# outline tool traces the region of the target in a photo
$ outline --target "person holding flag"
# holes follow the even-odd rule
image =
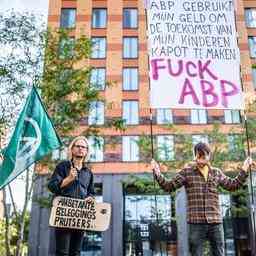
[[[249,156],[246,160],[245,160],[242,167],[237,177],[233,179],[226,176],[221,170],[210,165],[211,151],[209,146],[205,143],[200,142],[194,146],[194,153],[195,159],[193,162],[189,163],[171,180],[166,180],[161,173],[159,165],[154,159],[151,162],[151,166],[155,178],[160,186],[167,192],[172,192],[183,186],[185,187],[187,198],[187,221],[189,225],[189,249],[192,256],[203,256],[204,241],[209,240],[212,254],[214,256],[224,256],[224,237],[222,221],[219,202],[218,191],[217,187],[220,186],[226,190],[233,191],[244,185],[247,178],[250,165],[254,164]]]
[[[87,160],[89,159],[90,153],[88,140],[83,136],[78,136],[71,142],[68,148],[68,160],[63,161],[58,164],[48,183],[48,187],[51,192],[54,193],[54,196],[60,196],[76,198],[81,199],[93,200],[94,193],[93,174],[86,164]],[[83,241],[84,231],[75,229],[59,228],[55,227],[56,249],[56,256],[79,256],[80,254],[82,242]]]

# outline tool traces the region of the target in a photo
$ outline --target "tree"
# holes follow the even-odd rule
[[[56,128],[62,135],[68,135],[76,127],[79,122],[88,112],[91,102],[94,101],[99,100],[99,90],[92,86],[90,86],[90,74],[91,68],[84,64],[90,55],[91,43],[89,39],[83,36],[77,39],[70,38],[68,30],[61,30],[51,31],[49,30],[46,34],[46,41],[43,78],[40,87],[43,99],[50,113]]]
[[[0,16],[0,47],[6,49],[5,53],[0,60],[0,81],[1,85],[0,112],[0,143],[4,133],[13,126],[15,116],[21,108],[21,102],[33,85],[39,89],[47,110],[51,117],[56,128],[60,135],[67,137],[72,136],[72,132],[80,123],[83,118],[87,114],[92,102],[99,100],[104,100],[99,97],[99,90],[96,89],[97,85],[91,86],[90,81],[91,68],[87,65],[91,50],[91,43],[89,39],[84,36],[74,39],[69,36],[69,30],[45,30],[44,26],[38,17],[30,13],[18,13],[12,11]],[[31,196],[35,176],[30,183],[27,171],[25,179],[26,190],[24,207],[19,214],[15,209],[15,201],[11,202],[14,208],[15,219],[19,218],[21,223],[19,227],[16,242],[16,256],[21,255],[21,248],[24,244],[24,230],[26,230],[26,215],[28,202]],[[10,220],[6,218],[7,225],[5,225],[6,229],[6,255],[10,256],[9,229]],[[89,134],[98,135],[99,131],[98,127],[92,126],[82,133],[84,135]],[[124,129],[123,121],[117,119],[106,125],[110,126],[114,125],[118,129]],[[49,170],[52,163],[49,156],[42,164],[47,163]],[[13,195],[11,189],[9,194]]]
[[[5,51],[1,51],[0,66],[0,82],[1,86],[0,90],[1,94],[0,101],[0,151],[5,143],[4,144],[5,135],[10,132],[15,122],[17,114],[22,107],[24,100],[29,90],[33,84],[38,84],[42,75],[42,70],[41,72],[43,54],[44,40],[44,32],[41,18],[29,13],[18,13],[11,11],[4,14],[0,14],[0,47]],[[11,255],[9,239],[9,230],[10,220],[6,214],[5,227],[5,250],[7,256]],[[25,213],[30,194],[27,192],[32,190],[32,183],[30,184],[26,181],[26,197],[28,200],[25,201],[22,212]],[[19,249],[23,241],[23,228],[18,230],[19,241],[16,246],[16,255],[20,255],[20,251]],[[7,213],[6,209],[7,209],[6,201],[4,199],[5,213]],[[24,221],[24,217],[21,221],[23,227]],[[16,216],[18,214],[16,210],[14,210]],[[11,188],[10,193],[12,194]]]
[[[32,14],[26,13],[16,13],[12,11],[4,14],[0,14],[0,47],[5,51],[1,51],[0,66],[0,77],[1,89],[0,108],[2,129],[13,125],[14,118],[20,109],[22,104],[21,103],[25,97],[29,88],[31,88],[32,84],[36,84],[40,79],[42,72],[40,72],[42,64],[43,50],[44,43],[43,36],[44,35],[42,22],[40,18]]]

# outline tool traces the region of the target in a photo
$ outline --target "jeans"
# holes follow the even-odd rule
[[[84,235],[84,231],[71,229],[56,228],[55,230],[56,246],[56,256],[80,256],[80,253],[83,239]]]
[[[224,256],[224,238],[223,225],[222,223],[220,224],[189,224],[189,248],[191,255],[192,256],[202,256],[205,242],[206,241],[208,240],[210,244],[211,254],[211,255],[216,256]]]

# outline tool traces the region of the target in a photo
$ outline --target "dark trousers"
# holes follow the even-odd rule
[[[211,252],[211,255],[216,256],[224,256],[224,239],[223,224],[189,224],[189,247],[191,255],[192,256],[202,256],[203,254],[204,247],[205,241],[209,240]]]
[[[55,230],[56,246],[56,256],[80,256],[80,254],[84,233],[84,231],[71,229],[56,228]]]

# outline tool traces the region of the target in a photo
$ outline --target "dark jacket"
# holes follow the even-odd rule
[[[219,169],[212,167],[210,167],[208,175],[208,180],[206,181],[201,173],[198,169],[196,164],[191,163],[178,173],[176,175],[172,180],[166,180],[163,175],[155,176],[159,184],[165,191],[172,192],[181,187],[184,186],[186,190],[187,196],[187,221],[194,224],[199,223],[221,223],[222,221],[220,210],[218,191],[217,187],[220,186],[225,189],[230,191],[234,191],[243,185],[246,180],[248,173],[242,170],[239,173],[236,178],[232,179],[233,178],[228,177]]]
[[[62,161],[56,166],[55,170],[50,179],[48,183],[48,187],[51,192],[55,194],[55,196],[63,196],[75,198],[83,199],[89,196],[93,196],[94,192],[93,175],[91,171],[88,167],[84,166],[78,173],[77,179],[72,182],[68,185],[62,188],[60,186],[64,178],[66,178],[69,174],[71,166],[71,162],[69,161]]]

